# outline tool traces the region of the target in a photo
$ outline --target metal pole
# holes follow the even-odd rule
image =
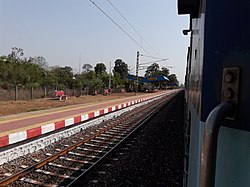
[[[74,76],[73,78],[73,96],[75,96],[75,82],[76,78]]]
[[[18,95],[18,85],[15,85],[15,101],[17,101]]]
[[[136,67],[136,93],[135,93],[137,96],[138,88],[138,83],[139,85],[138,81],[139,83],[138,79],[138,75],[139,61],[139,50],[137,53]]]
[[[229,116],[233,113],[234,106],[230,103],[224,102],[215,107],[211,112],[207,118],[203,136],[203,139],[201,153],[200,177],[200,182],[199,186],[202,187],[214,187],[215,174],[216,160],[216,155],[217,147],[218,135],[221,123],[222,120]]]
[[[33,90],[34,92],[33,88],[34,89],[32,85],[31,87],[31,100],[33,100]]]
[[[44,98],[48,97],[47,96],[47,88],[45,84],[44,89]]]
[[[81,53],[80,51],[79,62],[79,76],[81,73]]]

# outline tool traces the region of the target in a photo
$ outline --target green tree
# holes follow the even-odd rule
[[[0,59],[0,86],[6,88],[8,88],[10,85],[10,72],[11,74],[13,67],[12,69],[12,65],[8,59],[8,57],[6,56],[1,56]]]
[[[30,57],[29,61],[35,64],[36,64],[41,68],[45,70],[48,70],[49,68],[48,64],[45,58],[41,56],[37,56],[39,57]]]
[[[161,74],[163,76],[164,76],[168,77],[169,75],[169,69],[164,67],[162,67]]]
[[[65,86],[69,88],[69,87],[72,88],[73,84],[73,70],[72,68],[68,66],[63,67],[59,67],[55,66],[57,67],[53,67],[51,71],[52,75],[55,77],[57,85],[60,86]],[[63,88],[58,88],[61,89]]]
[[[85,72],[84,74],[84,72],[80,75],[81,79],[80,77],[83,86],[85,87],[88,94],[93,94],[96,90],[104,88],[103,87],[103,83],[100,75],[96,75],[95,71],[88,71],[90,72]]]
[[[154,63],[148,67],[145,74],[146,77],[151,76],[155,76],[159,74],[159,65],[156,63]]]
[[[102,87],[104,88],[108,88],[109,84],[109,74],[106,72],[105,72],[101,74],[97,74],[97,77],[102,80]]]
[[[93,67],[92,65],[88,64],[84,64],[82,67],[83,71],[86,72],[90,72]]]
[[[15,47],[13,47],[10,54],[8,56],[9,60],[15,63],[21,63],[22,61],[22,56],[24,56],[24,52],[23,49]]]
[[[120,59],[118,59],[115,61],[114,72],[115,72],[120,74],[122,79],[125,79],[128,74],[128,65]]]
[[[101,74],[105,73],[106,71],[106,67],[104,63],[97,63],[95,67],[94,66],[95,73],[100,75]]]
[[[121,73],[115,72],[114,71],[113,83],[113,87],[116,88],[120,88],[121,87],[123,83],[122,78],[120,74]]]
[[[25,78],[23,83],[21,84],[26,85],[33,86],[37,85],[35,86],[41,85],[43,81],[42,79],[43,75],[43,71],[44,71],[38,64],[34,64],[28,61],[25,61],[22,65],[24,70]]]
[[[6,63],[5,69],[6,67],[5,72],[6,70],[5,77],[6,77],[9,84],[15,85],[15,86],[20,84],[24,85],[29,79],[29,77],[27,73],[26,75],[25,68],[25,64],[23,63],[27,62],[26,59],[24,59],[22,58],[24,54],[23,49],[15,47],[13,47],[10,54],[9,54],[5,60],[5,65]]]
[[[57,87],[58,83],[58,78],[54,72],[49,70],[44,70],[42,74],[42,79],[41,83],[42,81],[41,85],[44,86],[49,87],[55,89],[53,88]]]
[[[178,82],[176,74],[170,74],[168,77],[170,85],[171,84],[175,84],[179,85],[179,80]]]

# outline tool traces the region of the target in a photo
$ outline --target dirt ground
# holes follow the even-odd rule
[[[79,97],[73,97],[67,98],[69,99],[65,101],[55,100],[50,98],[44,99],[38,99],[27,101],[0,101],[0,117],[3,116],[20,113],[47,109],[65,106],[71,105],[78,104],[90,103],[100,101],[117,99],[127,97],[135,96],[135,93],[111,93],[113,94],[107,96],[101,95],[94,95],[96,96],[87,95]],[[143,95],[143,93],[139,93],[139,95]]]

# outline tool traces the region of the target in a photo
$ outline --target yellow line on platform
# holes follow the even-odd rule
[[[0,137],[13,133],[24,131],[35,128],[45,125],[68,119],[74,117],[81,115],[87,114],[93,112],[98,111],[102,109],[107,108],[114,106],[115,105],[108,105],[108,106],[95,109],[95,110],[88,111],[84,113],[77,113],[73,115],[62,117],[64,118],[56,118],[52,120],[41,123],[31,125],[24,127],[11,130],[2,132],[0,133]],[[82,106],[77,107],[73,107],[69,109],[60,110],[60,107],[55,109],[57,109],[60,111],[51,112],[47,111],[47,113],[34,115],[23,117],[2,121],[1,120],[0,125],[4,123],[18,121],[18,120],[27,119],[35,117],[42,116],[49,114],[54,114],[58,113],[62,111],[67,111],[82,108],[83,106],[84,105],[93,106],[106,103],[110,103],[106,101],[105,102],[93,103],[91,105],[85,104],[81,104]],[[152,94],[148,95],[144,95],[128,97],[132,99],[130,100],[132,101],[136,99],[140,99],[144,97],[155,96],[160,95],[161,94]],[[117,101],[121,101],[121,105],[123,101],[123,100],[127,100],[129,98],[124,98],[120,99],[115,99],[110,101],[116,102]],[[126,102],[130,102],[131,101],[126,101]],[[72,104],[71,106],[73,106]]]
[[[40,114],[35,114],[27,116],[17,117],[16,117],[13,119],[2,119],[2,122],[0,117],[0,125],[5,123],[17,121],[25,119],[28,119],[36,117],[42,116],[64,112],[72,110],[74,110],[86,107],[87,106],[94,106],[102,104],[109,103],[108,101],[101,101],[103,102],[93,103],[89,103],[76,105],[66,106],[67,108],[66,110],[65,107],[61,107],[50,109],[48,110],[57,110],[55,111],[41,110],[39,111],[44,113]],[[123,101],[120,99],[116,99],[112,100],[109,100],[115,102],[120,100]],[[3,116],[6,117],[14,117],[11,115],[9,116]],[[25,114],[27,113],[22,113]],[[37,112],[39,112],[38,110]],[[79,106],[80,105],[82,106]]]

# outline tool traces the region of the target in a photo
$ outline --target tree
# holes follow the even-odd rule
[[[21,63],[22,61],[21,57],[24,55],[23,49],[15,47],[13,47],[11,52],[12,53],[8,55],[8,57],[12,62],[17,63]]]
[[[95,93],[96,90],[101,89],[103,88],[103,84],[101,79],[97,77],[93,77],[91,81],[90,80],[91,85],[90,83],[90,88],[92,91],[92,93]]]
[[[62,67],[57,67],[57,66],[52,68],[51,72],[55,77],[57,84],[63,86],[63,85],[68,87],[72,87],[73,83],[73,70],[72,68],[68,66]]]
[[[117,59],[115,62],[114,72],[116,72],[120,74],[123,79],[125,79],[128,74],[128,65],[120,59]]]
[[[159,65],[156,63],[154,63],[148,67],[145,74],[146,77],[151,76],[156,76],[158,71],[159,74]]]
[[[82,67],[82,68],[84,72],[88,72],[92,70],[91,69],[94,67],[92,65],[88,64],[84,64]]]
[[[161,74],[162,75],[168,77],[169,75],[169,69],[164,67],[162,67]]]
[[[23,67],[25,74],[25,78],[23,83],[21,84],[25,85],[34,86],[35,84],[37,85],[41,85],[42,83],[42,79],[44,70],[41,68],[40,68],[38,64],[34,64],[29,62],[30,61],[27,61],[23,63]]]
[[[8,88],[10,85],[11,80],[10,79],[10,73],[14,71],[12,71],[13,67],[12,62],[11,64],[7,56],[1,56],[0,59],[0,79],[1,87]]]
[[[177,79],[177,78],[176,74],[170,74],[168,77],[170,85],[171,84],[177,84],[178,86],[179,82]]]
[[[83,74],[79,75],[79,80],[81,84],[84,88],[86,88],[87,93],[90,94],[92,94],[96,91],[94,90],[102,89],[104,86],[103,82],[101,78],[102,75],[98,75],[94,72],[96,71],[88,71],[90,72],[81,73]]]
[[[30,76],[28,72],[26,71],[26,67],[28,62],[26,58],[22,59],[22,58],[24,54],[23,49],[15,47],[13,47],[11,52],[4,60],[3,64],[2,64],[4,69],[2,70],[5,71],[4,76],[6,80],[8,83],[16,86],[20,84],[22,85],[26,85],[30,80]],[[5,67],[4,65],[3,65],[5,63]]]
[[[115,72],[114,75],[113,80],[113,84],[114,88],[117,88],[121,86],[122,84],[122,78],[120,74],[121,73]]]
[[[106,72],[106,68],[105,64],[101,63],[97,63],[95,67],[94,66],[95,72],[95,73],[100,75]]]
[[[37,56],[39,57],[32,57],[34,58],[30,57],[29,61],[35,64],[36,64],[41,68],[45,70],[48,70],[48,64],[45,58],[41,56]]]
[[[97,75],[97,77],[98,77],[102,80],[103,86],[103,88],[108,88],[109,86],[109,74],[106,72],[102,73],[101,75]],[[112,78],[111,79],[112,81]]]

